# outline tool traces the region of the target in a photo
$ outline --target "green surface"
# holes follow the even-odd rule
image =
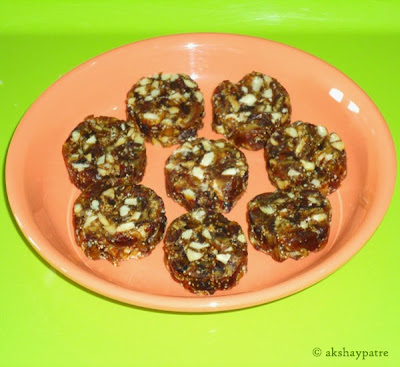
[[[3,200],[0,210],[0,228],[2,236],[2,251],[0,270],[0,366],[278,366],[354,366],[400,366],[399,346],[399,246],[398,225],[400,202],[398,186],[388,213],[372,239],[353,259],[327,279],[297,294],[269,304],[244,310],[214,314],[185,314],[158,312],[124,305],[91,293],[63,278],[37,256],[17,229],[7,204],[3,178],[1,185]],[[337,67],[358,83],[376,103],[389,125],[397,147],[400,143],[400,112],[398,105],[400,78],[398,67],[400,60],[400,4],[396,1],[336,1],[328,5],[321,1],[287,1],[283,4],[264,1],[234,2],[227,1],[177,2],[93,1],[4,1],[0,2],[0,147],[1,167],[3,173],[7,147],[13,132],[23,114],[44,89],[66,72],[87,59],[112,48],[131,42],[160,35],[199,31],[212,31],[247,34],[280,41],[312,53]],[[326,353],[332,346],[337,350],[376,350],[389,351],[387,357],[327,357]],[[322,356],[314,357],[311,350],[317,347],[322,348]]]

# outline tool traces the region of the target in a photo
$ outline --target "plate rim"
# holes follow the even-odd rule
[[[5,184],[7,197],[11,211],[19,228],[33,249],[58,272],[74,282],[85,288],[109,298],[128,304],[145,308],[167,311],[182,312],[211,312],[241,309],[271,302],[289,296],[307,288],[321,281],[345,264],[368,242],[383,220],[393,197],[396,181],[397,168],[396,153],[393,139],[388,125],[375,103],[359,85],[344,73],[329,63],[307,52],[292,46],[272,40],[240,34],[209,32],[197,32],[193,33],[182,33],[149,38],[119,46],[99,54],[85,61],[74,67],[46,88],[33,102],[20,119],[13,133],[8,147],[5,166]],[[20,206],[13,190],[13,169],[10,162],[13,157],[18,138],[25,125],[29,123],[29,117],[42,98],[72,73],[85,68],[96,59],[120,49],[134,47],[139,43],[151,43],[164,39],[183,39],[192,37],[210,37],[212,36],[236,39],[245,38],[273,44],[279,47],[289,48],[293,52],[304,54],[333,69],[354,86],[367,100],[379,118],[379,122],[384,128],[386,142],[390,142],[390,156],[388,155],[392,168],[386,172],[390,184],[385,189],[389,194],[380,206],[379,215],[372,215],[370,209],[366,215],[362,228],[369,227],[368,231],[356,231],[345,241],[358,244],[350,249],[343,248],[336,253],[334,257],[328,257],[330,260],[328,268],[324,266],[327,258],[301,273],[282,282],[260,290],[244,292],[231,295],[218,295],[193,297],[157,295],[125,288],[102,278],[89,271],[84,272],[83,282],[81,274],[83,270],[70,260],[62,255],[50,242],[41,235],[32,236],[31,229],[24,226],[27,222],[21,214]],[[43,252],[38,242],[47,241],[49,251]],[[376,198],[370,208],[376,207]]]

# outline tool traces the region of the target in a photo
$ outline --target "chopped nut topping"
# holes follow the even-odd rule
[[[319,186],[320,188],[320,181],[317,179],[313,179],[311,182],[311,184],[318,188]]]
[[[260,209],[263,213],[271,215],[272,214],[275,212],[275,209],[270,206],[265,206],[267,207],[261,206]]]
[[[203,147],[206,151],[210,151],[212,147],[211,146],[210,141],[209,141],[205,139],[201,141],[201,143],[203,146]]]
[[[90,167],[90,164],[86,163],[72,163],[72,167],[76,169],[79,172],[83,171],[86,168]]]
[[[205,153],[200,163],[200,165],[207,167],[208,166],[213,162],[215,156],[213,152]]]
[[[234,168],[229,168],[225,170],[220,174],[225,175],[235,175],[239,172],[238,169]]]
[[[332,146],[340,151],[343,151],[345,147],[343,141],[335,141],[331,143]]]
[[[300,159],[302,160],[300,160],[303,166],[306,171],[313,171],[315,168],[315,164],[312,162],[307,161]]]
[[[185,252],[189,261],[192,262],[200,259],[205,255],[202,253],[196,252],[188,248]]]
[[[193,233],[193,230],[191,229],[187,229],[189,230],[185,230],[184,233],[183,231],[181,237],[184,239],[190,239]]]
[[[319,126],[318,124],[317,129],[317,133],[322,137],[324,137],[328,135],[327,129],[323,126]]]
[[[248,94],[244,96],[239,100],[239,102],[249,106],[253,106],[257,99],[254,95],[250,94]]]
[[[98,216],[96,215],[92,215],[94,216],[89,216],[86,220],[83,226],[83,228],[87,228],[94,220],[98,219]]]
[[[194,192],[190,189],[186,189],[182,191],[182,193],[187,200],[195,200],[195,196],[196,197]]]
[[[195,96],[198,102],[202,102],[203,101],[203,97],[201,92],[200,91],[196,91],[195,94]]]
[[[256,92],[258,92],[260,89],[263,83],[263,82],[262,78],[261,78],[257,76],[257,77],[254,78],[252,82],[252,89]]]
[[[79,204],[75,204],[74,207],[74,213],[78,214],[79,213],[82,211],[82,205],[78,203]]]
[[[141,135],[137,134],[134,137],[133,141],[138,144],[142,144],[144,143],[144,139]]]
[[[91,206],[90,204],[91,209],[96,210],[100,209],[99,208],[99,204],[100,204],[98,200],[94,200],[91,202]]]
[[[298,171],[293,169],[289,169],[288,174],[288,176],[292,178],[292,177],[296,177],[296,176],[300,175],[300,171],[299,173]]]
[[[138,203],[138,202],[137,198],[126,198],[124,202],[124,204],[129,205],[137,205]]]
[[[210,245],[207,243],[191,242],[189,246],[190,247],[194,249],[198,250],[209,247]]]
[[[150,84],[151,82],[151,80],[147,78],[144,78],[140,80],[139,83],[139,84],[143,86],[144,85]]]
[[[143,117],[144,118],[150,120],[159,120],[159,116],[157,114],[148,112],[144,114]]]
[[[193,176],[194,176],[201,180],[204,178],[204,172],[200,167],[196,166],[192,169],[192,172]]]
[[[128,214],[130,210],[129,206],[125,205],[122,205],[120,208],[120,216],[122,216],[122,217],[127,215]]]
[[[81,136],[79,131],[73,131],[71,136],[71,140],[74,142],[78,142]]]
[[[277,146],[279,144],[272,136],[270,139],[271,144],[275,146]]]
[[[193,82],[187,79],[184,79],[184,83],[190,88],[194,88],[198,86]]]
[[[134,220],[138,220],[141,216],[141,212],[136,211],[136,212],[133,213],[132,218]]]
[[[263,94],[263,98],[264,97],[269,99],[270,98],[272,98],[273,94],[272,89],[269,88],[269,89],[264,90]]]
[[[206,213],[203,209],[199,209],[193,212],[192,213],[193,217],[197,220],[201,222],[204,220]]]
[[[217,254],[216,257],[217,260],[225,264],[227,264],[230,258],[231,258],[231,254]]]
[[[289,181],[285,180],[276,180],[277,185],[279,189],[284,189],[289,185]]]
[[[109,226],[110,224],[106,217],[101,213],[96,214],[98,215],[99,220],[101,223],[102,224],[105,226]]]
[[[95,135],[91,135],[86,141],[87,144],[95,144],[97,140]]]
[[[335,133],[331,133],[330,136],[329,141],[332,143],[337,141],[341,141],[340,137]]]
[[[135,223],[133,222],[126,222],[121,224],[116,228],[116,232],[124,232],[135,228]]]
[[[296,129],[292,127],[289,127],[285,129],[285,132],[289,135],[294,138],[297,137],[298,137],[298,133]]]
[[[320,204],[319,200],[318,200],[313,196],[308,196],[308,201],[310,201],[310,202],[318,205]]]
[[[322,214],[315,214],[311,216],[312,219],[318,221],[318,222],[323,221],[327,219],[327,215],[324,213],[320,213]]]
[[[308,228],[309,226],[308,222],[305,220],[304,220],[300,222],[300,227],[304,229]]]
[[[117,141],[114,146],[117,147],[122,145],[125,144],[126,140],[126,138],[124,137],[120,137]]]
[[[114,188],[110,188],[108,189],[104,191],[103,190],[102,196],[106,196],[112,198],[112,200],[115,196],[115,193]]]
[[[146,90],[145,86],[141,86],[141,87],[136,88],[135,91],[136,92],[141,95],[145,95],[146,94]]]
[[[176,114],[180,111],[178,107],[172,106],[174,107],[170,107],[168,110],[170,113],[175,114]]]
[[[275,112],[271,114],[273,122],[274,121],[275,123],[275,121],[280,119],[282,116],[283,115],[279,112]]]
[[[209,239],[213,239],[212,238],[211,234],[208,229],[204,228],[206,229],[203,229],[202,234],[205,238]]]

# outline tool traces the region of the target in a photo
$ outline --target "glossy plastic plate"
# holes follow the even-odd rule
[[[304,52],[285,45],[261,39],[227,34],[186,34],[152,39],[127,45],[105,53],[80,65],[60,79],[44,92],[26,113],[16,130],[9,148],[6,165],[6,182],[9,201],[17,222],[34,249],[56,269],[71,279],[87,288],[111,298],[135,305],[172,311],[203,312],[236,309],[264,303],[295,293],[323,279],[348,261],[368,240],[378,226],[388,207],[393,192],[396,172],[395,151],[388,127],[375,105],[354,82],[330,65]],[[293,108],[292,121],[299,120],[325,125],[330,132],[336,131],[345,142],[348,160],[348,174],[340,189],[329,197],[333,207],[332,227],[329,241],[325,249],[300,261],[289,260],[279,264],[249,245],[248,272],[235,288],[208,296],[194,296],[172,280],[164,264],[162,242],[146,259],[126,261],[116,268],[105,260],[95,261],[87,259],[75,244],[71,220],[73,203],[79,192],[69,181],[61,153],[62,144],[74,127],[88,115],[106,115],[125,118],[125,94],[139,78],[161,71],[187,73],[198,82],[206,101],[205,127],[198,134],[209,138],[222,138],[211,131],[211,94],[216,85],[223,80],[237,81],[245,74],[254,70],[262,72],[278,79],[290,93]],[[274,190],[267,177],[262,151],[254,152],[245,151],[250,167],[248,190],[227,217],[240,223],[247,233],[246,203],[257,194]],[[148,166],[142,183],[152,188],[164,199],[169,223],[185,211],[166,196],[163,170],[166,159],[176,147],[166,149],[147,144]]]

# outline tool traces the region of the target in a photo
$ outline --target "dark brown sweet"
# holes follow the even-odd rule
[[[252,199],[248,205],[249,239],[256,249],[272,256],[274,260],[281,262],[289,258],[297,260],[308,256],[310,252],[316,252],[323,248],[328,240],[331,218],[331,205],[328,199],[317,190],[306,189],[300,190],[278,190],[274,192],[261,194]]]
[[[275,79],[258,72],[253,72],[246,75],[236,84],[226,80],[220,83],[215,90],[212,97],[213,111],[213,121],[212,126],[214,131],[223,135],[237,146],[251,150],[258,150],[264,148],[265,142],[276,129],[289,124],[290,122],[291,107],[289,95],[283,86]]]
[[[116,265],[122,260],[133,258],[137,259],[149,255],[154,248],[162,239],[165,229],[167,220],[162,199],[152,190],[142,185],[129,185],[111,186],[105,183],[94,185],[83,191],[76,201],[73,210],[73,220],[76,242],[90,259],[106,259]]]
[[[272,183],[279,189],[285,189],[291,187],[300,187],[313,189],[317,189],[326,195],[336,191],[345,177],[347,172],[346,155],[343,142],[336,133],[329,134],[326,128],[322,126],[318,126],[305,122],[297,121],[289,126],[273,133],[271,137],[267,142],[265,150],[265,157],[267,164],[268,175]]]
[[[173,221],[167,230],[164,249],[166,265],[173,278],[191,292],[200,294],[209,295],[218,290],[223,290],[231,288],[236,285],[247,269],[247,245],[245,236],[239,224],[229,220],[221,214],[200,208],[190,213],[184,214]]]
[[[154,144],[166,147],[181,143],[191,137],[195,137],[198,129],[203,126],[202,118],[204,117],[204,100],[196,82],[191,79],[187,74],[178,74],[158,73],[150,77],[146,77],[141,79],[132,87],[127,96],[127,119],[135,121],[139,126],[148,141]]]
[[[202,207],[221,212],[229,212],[246,189],[248,180],[248,165],[244,154],[230,143],[225,140],[210,140],[203,138],[189,140],[185,143],[172,154],[167,160],[165,170],[167,194],[188,210]]]
[[[97,182],[109,179],[128,179],[132,182],[137,183],[142,179],[146,165],[146,151],[143,137],[137,125],[131,122],[122,121],[112,117],[95,117],[92,115],[88,117],[74,129],[64,144],[62,150],[65,163],[72,183],[80,189],[84,189]]]

